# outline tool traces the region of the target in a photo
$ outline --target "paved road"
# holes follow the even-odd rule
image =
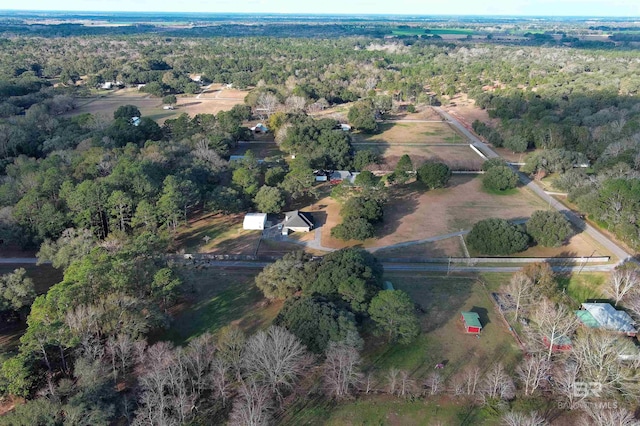
[[[629,253],[598,230],[587,223],[576,214],[548,194],[526,175],[520,172],[514,167],[519,176],[521,182],[552,207],[561,213],[573,224],[578,228],[586,232],[599,243],[617,257],[622,262],[626,261],[632,258],[632,254]],[[499,158],[500,156],[476,136],[464,127],[459,121],[439,107],[433,107],[435,111],[442,115],[448,121],[467,137],[468,137],[472,144],[482,152],[489,158]]]
[[[440,107],[436,107],[432,107],[432,108],[466,137],[467,137],[472,144],[489,158],[499,158],[500,156],[495,152],[486,144],[483,142],[456,119]]]
[[[0,264],[36,264],[38,259],[36,258],[0,258]],[[48,263],[50,262],[46,262],[44,263]]]

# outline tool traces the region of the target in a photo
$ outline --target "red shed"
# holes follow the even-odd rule
[[[477,334],[481,332],[482,326],[478,314],[474,312],[461,312],[461,316],[467,333],[472,333]]]
[[[552,351],[568,351],[572,349],[572,342],[568,337],[564,336],[558,336],[553,339],[553,344]],[[551,339],[544,335],[543,340],[546,347],[548,348],[550,344]]]

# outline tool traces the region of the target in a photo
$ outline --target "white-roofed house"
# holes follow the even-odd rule
[[[579,320],[585,325],[592,328],[596,328],[625,334],[632,337],[636,336],[637,332],[634,320],[625,312],[620,310],[616,310],[610,303],[582,303],[582,309],[575,312]]]

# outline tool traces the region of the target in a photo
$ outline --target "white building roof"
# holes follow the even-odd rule
[[[248,230],[264,230],[267,219],[267,213],[249,213],[245,215],[243,222],[243,229]]]
[[[588,311],[599,324],[601,328],[609,330],[627,333],[636,333],[637,331],[634,325],[634,321],[626,312],[617,310],[610,303],[583,303],[582,308]]]

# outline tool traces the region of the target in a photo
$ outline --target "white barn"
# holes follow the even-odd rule
[[[245,215],[243,222],[243,230],[264,230],[266,225],[267,217],[267,213],[249,213]]]

